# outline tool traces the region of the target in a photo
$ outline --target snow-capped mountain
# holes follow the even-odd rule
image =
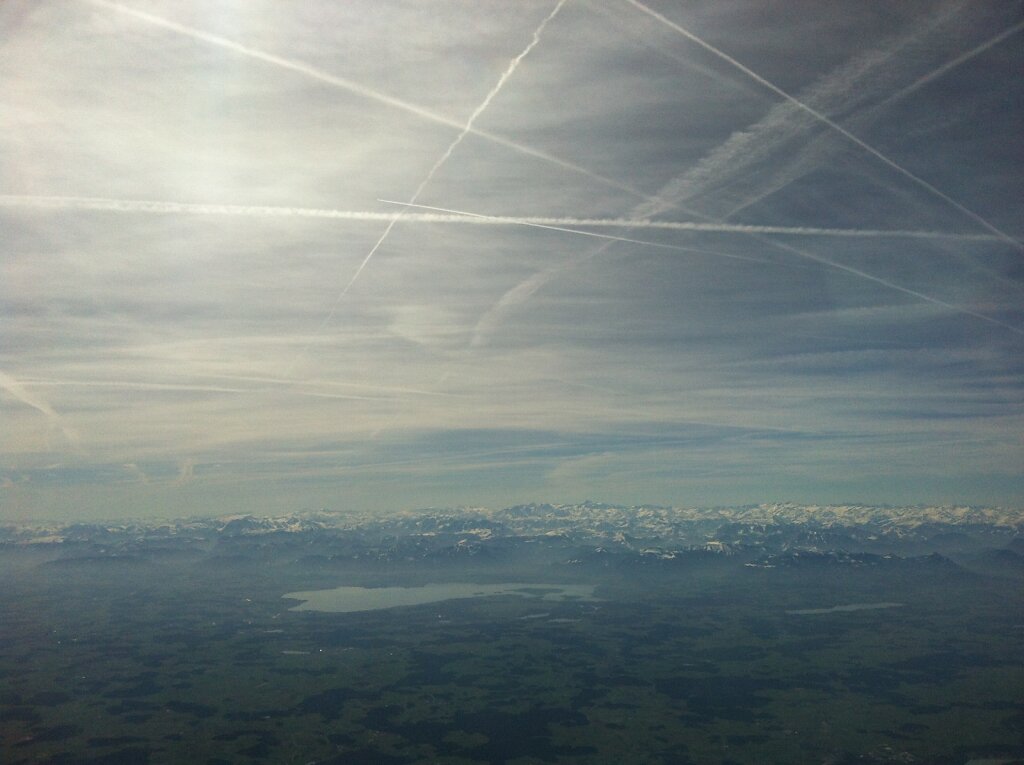
[[[825,562],[856,566],[887,559],[883,556],[978,555],[982,550],[1010,549],[1024,534],[1024,512],[1013,509],[947,506],[886,507],[862,505],[807,505],[780,503],[736,507],[692,508],[645,506],[628,507],[587,501],[579,504],[528,504],[493,510],[479,507],[411,510],[384,516],[324,510],[291,513],[276,517],[237,515],[167,521],[0,526],[0,549],[29,548],[49,551],[63,559],[119,559],[142,560],[187,556],[238,560],[275,557],[293,561],[322,562],[470,561],[481,562],[528,558],[541,564],[677,566],[693,562],[730,559],[737,563],[772,568]]]

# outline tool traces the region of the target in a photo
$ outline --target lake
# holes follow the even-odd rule
[[[283,598],[304,601],[288,610],[343,613],[376,610],[417,605],[459,599],[496,596],[515,596],[545,601],[594,600],[594,585],[565,584],[532,584],[516,583],[494,584],[462,583],[437,583],[414,587],[390,587],[372,588],[344,586],[331,589],[288,593]]]

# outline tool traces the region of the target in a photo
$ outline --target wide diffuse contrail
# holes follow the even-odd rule
[[[777,95],[781,97],[864,150],[895,171],[956,209],[1001,239],[1020,250],[1024,250],[1024,244],[995,226],[987,220],[958,202],[927,181],[908,170],[825,115],[793,96],[726,53],[685,28],[636,0],[625,0],[629,4],[728,63]]]
[[[704,233],[785,235],[814,237],[937,239],[965,241],[1005,241],[1002,237],[989,234],[970,234],[931,230],[865,229],[739,224],[709,222],[648,220],[644,219],[483,215],[413,204],[414,207],[445,212],[415,213],[382,212],[271,206],[222,205],[143,200],[126,200],[92,197],[13,195],[0,195],[0,208],[65,209],[102,212],[173,215],[182,214],[236,217],[303,218],[363,222],[391,222],[400,219],[405,223],[478,225],[483,226],[516,226],[527,225],[564,230],[571,228],[613,228]],[[569,233],[592,235],[588,232],[570,230]],[[631,240],[642,245],[656,243]],[[406,202],[388,203],[410,206]]]
[[[61,417],[46,400],[28,390],[22,382],[1,371],[0,372],[0,391],[5,392],[22,403],[41,413],[50,423],[52,427],[60,431],[71,445],[77,446],[79,442],[79,437],[76,431],[65,423]]]
[[[1004,40],[1024,30],[1024,20],[1006,29],[975,47],[919,78],[914,82],[902,89],[885,100],[878,106],[883,106],[903,98],[973,58],[996,46]]]

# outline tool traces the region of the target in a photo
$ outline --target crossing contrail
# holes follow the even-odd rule
[[[771,243],[801,257],[851,274],[858,277],[959,313],[977,318],[1012,331],[1018,334],[1024,335],[1024,330],[989,316],[941,300],[920,292],[901,286],[889,281],[830,259],[793,247],[782,242],[772,241]],[[515,289],[523,288],[522,300],[532,294],[540,284],[532,286],[532,278]],[[459,213],[459,211],[443,208],[427,208],[442,210],[451,213]],[[474,213],[460,213],[468,215],[477,215]],[[410,205],[417,207],[426,207],[421,205]],[[534,225],[520,221],[524,225]],[[546,225],[541,228],[551,228]]]
[[[462,129],[443,154],[434,164],[414,194],[411,203],[415,201],[432,179],[435,174],[450,157],[455,149],[473,128],[475,121],[487,108],[522,61],[540,41],[540,36],[547,25],[559,12],[568,0],[558,0],[552,11],[545,17],[534,31],[530,42],[517,57],[511,60],[497,82],[470,116]]]
[[[629,4],[646,14],[735,67],[754,80],[855,144],[895,171],[944,201],[1004,241],[1023,251],[1024,244],[1007,234],[936,187],[908,170],[825,115],[796,98],[719,49],[673,21],[649,8],[638,0],[624,0]]]
[[[703,211],[720,223],[730,216],[714,213],[723,204],[729,209],[753,202],[751,195],[755,198],[808,172],[809,167],[816,168],[826,152],[834,152],[837,142],[844,140],[832,132],[812,137],[810,130],[820,124],[786,100],[775,103],[757,122],[744,129],[736,131],[693,166],[661,188],[655,195],[663,203],[639,205],[630,217],[649,218],[694,197],[701,198]],[[907,78],[908,71],[921,57],[919,50],[930,51],[938,46],[937,38],[945,39],[951,25],[961,26],[960,5],[946,3],[910,34],[894,39],[879,49],[868,49],[816,80],[799,94],[800,100],[821,112],[834,115],[854,112]],[[765,163],[783,151],[788,159],[780,166],[773,162],[765,174]],[[725,194],[724,199],[715,201],[716,194]]]
[[[502,225],[519,225],[609,240],[613,242],[629,243],[678,251],[698,253],[758,263],[774,263],[764,259],[710,250],[609,235],[540,222],[546,219],[529,219],[505,217],[498,219]],[[380,199],[380,202],[408,207],[439,211],[450,214],[466,216],[478,220],[494,220],[491,216],[445,208]],[[557,223],[560,219],[551,219]]]
[[[1006,29],[969,50],[949,60],[917,78],[909,84],[892,93],[846,123],[851,126],[864,125],[876,118],[887,109],[932,82],[997,45],[1008,38],[1024,29],[1024,21]],[[777,174],[777,178],[754,196],[735,202],[730,210],[720,217],[727,220],[743,210],[772,195],[809,172],[811,168],[816,167],[826,147],[824,137],[817,137],[809,147],[797,165]]]
[[[635,205],[627,216],[633,224],[632,228],[660,227],[662,222],[644,223],[675,207],[701,222],[704,229],[727,223],[721,216],[710,215],[685,207],[683,203],[740,175],[748,178],[752,168],[760,165],[787,142],[817,123],[786,100],[774,106],[750,128],[734,133],[696,165],[666,184],[654,194],[654,199]],[[819,109],[846,107],[864,100],[864,81],[869,80],[875,87],[879,78],[888,79],[893,70],[892,60],[898,51],[927,31],[926,29],[879,50],[869,50],[817,82],[804,98]],[[471,345],[479,346],[494,329],[503,314],[528,300],[551,280],[607,252],[614,241],[607,240],[604,245],[582,257],[539,271],[505,292],[480,318],[474,328]],[[746,235],[770,244],[765,232],[745,231]],[[797,153],[801,169],[811,163],[806,151]],[[930,26],[941,26],[952,14],[944,11]],[[813,145],[825,142],[819,137]]]
[[[450,157],[457,146],[473,128],[473,123],[488,106],[523,59],[538,43],[541,32],[560,10],[567,0],[558,0],[550,14],[544,18],[535,30],[529,43],[523,51],[511,61],[479,106],[475,109],[445,151],[434,164],[415,190],[408,204],[414,204],[437,172]],[[318,329],[324,329],[333,318],[339,306],[370,261],[386,240],[397,223],[404,215],[400,213],[391,218],[384,230],[335,299],[329,310],[320,322]],[[290,375],[295,366],[308,352],[308,344],[289,364],[285,371],[286,376]]]
[[[210,45],[281,68],[382,105],[405,112],[426,121],[460,130],[464,128],[464,123],[410,102],[386,94],[344,77],[329,73],[299,61],[286,58],[242,44],[225,37],[179,23],[158,15],[125,6],[111,0],[83,0]],[[587,178],[609,188],[624,192],[638,198],[649,199],[648,195],[634,187],[614,179],[594,172],[574,163],[504,137],[478,128],[472,128],[469,132],[479,138],[513,151],[542,161]]]
[[[473,112],[457,135],[427,173],[410,198],[408,204],[414,204],[438,171],[443,166],[466,135],[471,131],[476,120],[490,104],[521,62],[540,41],[540,35],[549,22],[556,16],[567,0],[558,0],[552,11],[541,22],[535,30],[529,43],[519,55],[512,59],[496,83]],[[393,228],[402,216],[398,215],[389,223],[380,237],[360,264],[349,281],[339,294],[338,298],[325,320],[324,324],[332,318],[338,303],[353,285],[374,255],[388,237]]]
[[[686,232],[709,234],[754,234],[814,237],[926,239],[989,242],[1006,240],[994,235],[925,230],[877,229],[861,229],[721,223],[713,222],[648,220],[643,218],[595,218],[486,215],[386,200],[377,201],[443,212],[421,213],[397,213],[275,206],[252,206],[83,197],[20,195],[0,195],[0,208],[65,209],[102,212],[170,215],[179,214],[236,217],[303,218],[363,222],[393,222],[401,219],[403,223],[508,226],[526,225],[646,245],[675,248],[671,245],[604,235],[576,229],[583,228],[613,228]]]

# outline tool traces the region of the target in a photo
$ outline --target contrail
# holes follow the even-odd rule
[[[328,73],[304,63],[292,60],[241,44],[233,40],[173,21],[164,17],[122,5],[111,0],[83,0],[191,38],[298,74],[394,109],[400,110],[426,121],[460,130],[464,127],[463,123],[412,103],[385,94],[349,79]],[[627,184],[591,171],[579,165],[490,132],[474,128],[468,131],[479,138],[527,156],[552,164],[606,186],[638,198],[649,199],[645,193]]]
[[[436,173],[451,156],[454,150],[471,130],[476,119],[483,113],[524,58],[540,42],[540,35],[549,22],[556,16],[567,0],[559,0],[548,16],[544,18],[535,30],[529,43],[520,54],[513,59],[480,104],[472,113],[460,131],[432,167],[413,193],[408,204],[415,203]],[[323,323],[327,323],[333,316],[338,302],[350,289],[376,252],[387,238],[401,216],[399,215],[389,223],[380,237],[363,260],[349,281],[339,294],[334,306]]]
[[[533,33],[530,41],[520,54],[513,59],[477,108],[473,111],[463,127],[444,152],[434,164],[414,192],[408,203],[410,205],[415,204],[420,195],[436,173],[440,169],[463,139],[473,128],[474,122],[486,109],[521,62],[540,41],[540,36],[547,25],[558,13],[567,0],[558,0],[551,12],[543,19]],[[376,252],[387,238],[401,216],[400,214],[389,223],[377,241],[363,260],[349,281],[336,298],[331,308],[319,325],[321,329],[332,319],[341,301]],[[290,374],[295,365],[305,354],[307,349],[301,353],[291,362],[285,372],[286,376]],[[373,434],[375,438],[379,430]]]
[[[364,383],[351,383],[332,380],[312,379],[305,379],[297,382],[295,379],[248,375],[210,374],[199,373],[197,377],[255,382],[286,386],[293,388],[298,384],[313,386],[351,388],[417,395],[441,397],[451,397],[457,395],[452,393],[399,386],[392,386]]]
[[[835,140],[843,140],[829,131],[828,137],[816,137],[809,146],[787,146],[820,124],[784,99],[772,106],[762,118],[747,128],[735,132],[693,167],[664,186],[654,196],[663,202],[640,205],[631,217],[652,217],[683,201],[715,190],[725,191],[742,178],[748,182],[752,171],[756,171],[757,186],[764,188],[765,183],[761,165],[778,151],[785,150],[801,166],[808,166],[825,149],[833,149]],[[799,95],[800,100],[821,112],[835,114],[852,112],[871,100],[879,90],[891,91],[890,83],[904,79],[904,66],[895,58],[909,48],[924,48],[926,54],[938,45],[931,39],[951,24],[963,25],[957,15],[961,3],[945,7],[917,27],[913,34],[893,40],[880,49],[869,49],[814,82]],[[786,179],[803,170],[784,166],[768,174],[769,184],[780,184],[776,177],[783,173]],[[744,204],[750,197],[741,193],[741,198],[725,204],[732,207]],[[911,55],[914,62],[921,56]],[[718,223],[725,216],[717,215]]]
[[[31,379],[25,381],[34,386],[49,387],[89,387],[123,389],[152,390],[156,391],[234,393],[254,392],[251,389],[182,384],[158,383],[153,383],[130,381],[94,381],[72,380]]]
[[[654,200],[636,206],[629,215],[629,226],[637,228],[662,228],[662,221],[647,223],[643,221],[674,207],[681,208],[680,202],[699,193],[712,182],[722,184],[722,174],[734,174],[765,158],[770,151],[814,123],[803,111],[795,110],[792,103],[785,101],[775,107],[751,129],[735,134],[694,168],[668,184],[654,195]],[[816,106],[851,109],[851,105],[873,97],[880,87],[894,78],[892,59],[895,53],[911,44],[931,51],[934,45],[921,35],[933,35],[954,21],[960,5],[945,10],[928,24],[924,30],[894,42],[882,50],[868,52],[831,73],[801,98]],[[535,274],[506,292],[479,320],[474,331],[472,345],[480,345],[484,336],[494,327],[500,313],[527,300],[539,289],[561,273],[601,254],[608,249],[608,244],[585,257]],[[698,224],[703,230],[723,230],[726,218],[791,181],[819,160],[825,137],[818,137],[812,145],[812,156],[802,156],[798,167],[786,170],[772,187],[761,191],[756,198],[735,202],[738,206],[725,216],[708,216],[690,209],[691,214],[711,223]],[[920,78],[872,108],[870,113],[875,114],[891,101],[903,96],[995,44],[1014,30],[1007,31]],[[776,240],[763,236],[779,233],[797,234],[795,230],[783,232],[780,227],[762,227],[761,231],[746,229],[735,233],[746,233],[767,244],[774,245]],[[874,236],[877,232],[861,231],[856,236]],[[1002,241],[1002,237],[982,235],[985,239]],[[793,118],[800,115],[807,117],[801,125]],[[864,79],[869,79],[867,91],[862,86]]]
[[[16,399],[44,415],[53,427],[57,428],[71,445],[77,446],[80,441],[78,434],[71,428],[65,424],[63,420],[47,401],[26,389],[22,383],[4,372],[0,371],[0,389],[6,392]]]
[[[160,383],[114,380],[97,381],[91,380],[66,380],[35,379],[26,381],[34,386],[57,387],[107,388],[109,389],[237,394],[257,394],[269,392],[267,388],[249,388],[191,384]],[[275,384],[289,385],[291,394],[308,397],[371,401],[385,401],[396,400],[395,396],[374,396],[323,392],[296,388],[296,382],[263,378],[220,375],[210,375],[218,378],[260,381]]]
[[[530,299],[538,290],[559,274],[577,266],[603,253],[611,243],[606,245],[587,255],[569,262],[537,272],[504,293],[478,320],[473,329],[470,346],[475,348],[481,346],[489,335],[493,333],[503,312]]]
[[[902,286],[860,270],[784,243],[775,241],[774,245],[798,256],[848,273],[857,277],[873,282],[889,289],[894,290],[955,312],[964,315],[973,317],[1008,330],[1024,337],[1024,329],[1006,323],[987,315],[979,313],[963,307]]]
[[[521,53],[513,59],[481,103],[472,113],[457,135],[417,187],[408,203],[413,205],[436,173],[448,159],[454,150],[467,134],[472,130],[474,122],[491,102],[522,60],[538,43],[541,32],[568,0],[558,0],[550,14],[545,17],[533,33],[531,41]],[[380,236],[335,299],[329,310],[320,323],[318,329],[323,329],[333,318],[340,304],[372,258],[387,239],[396,224],[403,216],[399,214],[392,218]],[[295,366],[305,355],[308,350],[308,345],[289,364],[285,371],[286,376],[290,375]]]
[[[886,99],[877,106],[881,107],[901,99],[912,93],[955,68],[995,46],[1004,40],[1024,29],[1024,21],[1012,26],[1007,29],[923,76]]]
[[[475,121],[487,108],[522,61],[540,41],[540,36],[547,25],[559,12],[567,0],[558,0],[552,11],[545,17],[534,31],[530,42],[518,56],[511,60],[497,82],[470,116],[462,129],[443,154],[435,163],[414,194],[410,202],[415,202],[415,198],[419,196],[432,179],[434,175],[450,157],[455,149],[472,129]]]
[[[941,300],[917,291],[906,288],[881,278],[821,256],[793,247],[782,242],[773,241],[772,244],[804,258],[851,274],[861,278],[962,314],[971,316],[1010,330],[1018,334],[1024,335],[1024,330],[991,317]],[[527,280],[508,293],[499,302],[499,306],[504,305],[505,297],[511,296],[513,292],[522,288],[521,292],[512,302],[520,302],[530,296],[543,282],[533,285]],[[443,210],[447,212],[460,212],[443,208],[427,208]],[[542,275],[546,278],[548,273],[543,271],[541,275],[535,275],[534,280]],[[461,213],[468,215],[477,215],[474,213]],[[416,207],[427,207],[420,205],[410,205]],[[546,225],[541,228],[551,228]]]
[[[681,26],[636,0],[625,0],[626,2],[670,28],[736,68],[765,87],[866,151],[889,167],[950,205],[1017,249],[1024,250],[1024,245],[934,186],[897,163],[820,112],[791,95],[719,49]]]
[[[472,219],[495,222],[505,225],[519,225],[603,239],[618,242],[629,243],[659,248],[696,253],[760,263],[775,263],[763,259],[704,249],[635,239],[592,232],[539,222],[547,219],[529,219],[506,217],[496,219],[488,215],[445,208],[380,199],[380,202],[408,207],[440,211],[451,214],[465,216]],[[550,219],[556,222],[565,222],[559,219]],[[618,222],[622,226],[629,226],[624,222]],[[565,219],[571,221],[575,219]]]
[[[786,102],[776,103],[752,128],[735,133],[692,168],[663,186],[652,199],[634,206],[628,216],[636,227],[660,226],[662,222],[646,223],[652,218],[673,208],[680,209],[708,224],[725,224],[724,220],[684,207],[683,202],[715,186],[720,186],[736,175],[762,162],[785,141],[789,141],[815,122]],[[471,345],[479,346],[494,329],[503,313],[529,300],[533,294],[553,279],[607,252],[613,242],[608,242],[586,255],[536,273],[508,290],[480,317],[474,328]],[[894,51],[890,49],[883,51],[870,51],[831,73],[808,94],[815,104],[822,101],[849,104],[855,100],[849,96],[851,89],[869,74],[881,69],[885,71]]]
[[[1024,21],[1006,29],[971,49],[953,58],[923,75],[904,87],[899,89],[872,106],[864,113],[849,121],[856,125],[864,125],[872,120],[885,109],[902,100],[916,91],[1002,42],[1002,41],[1024,29]],[[737,203],[721,218],[725,220],[780,190],[808,172],[821,152],[821,146],[816,153],[812,144],[812,156],[803,159],[797,167],[791,168],[773,183],[756,195]],[[814,142],[819,145],[823,140],[819,138]]]
[[[405,223],[509,226],[525,225],[626,242],[675,249],[673,245],[604,235],[568,227],[591,228],[616,228],[704,233],[786,235],[812,237],[933,239],[964,241],[1005,241],[1000,237],[989,234],[970,234],[941,231],[893,229],[862,229],[782,226],[709,222],[651,220],[644,218],[595,218],[486,215],[380,199],[384,203],[409,206],[442,212],[416,214],[273,206],[217,205],[147,200],[126,200],[92,197],[16,195],[0,195],[0,207],[40,209],[67,209],[119,213],[154,214],[187,214],[230,217],[303,218],[366,222],[395,222],[400,219]]]

